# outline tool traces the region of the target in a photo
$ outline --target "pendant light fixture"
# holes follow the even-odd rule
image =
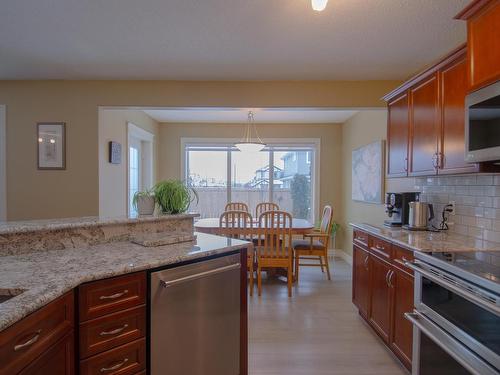
[[[258,152],[262,150],[266,145],[262,141],[258,134],[255,124],[254,119],[254,115],[252,111],[249,111],[244,136],[241,141],[235,144],[238,149],[243,152]],[[252,138],[252,128],[255,134],[255,138]]]
[[[318,11],[322,11],[326,8],[328,1],[329,0],[311,0],[313,10]]]

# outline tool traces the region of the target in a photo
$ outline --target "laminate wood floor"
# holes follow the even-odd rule
[[[309,267],[301,268],[300,281],[294,288],[292,298],[288,299],[286,283],[276,278],[264,279],[262,296],[258,298],[256,287],[253,297],[249,297],[249,374],[254,375],[324,375],[328,374],[343,375],[391,375],[408,373],[361,318],[351,301],[351,268],[347,263],[337,258],[329,264],[333,270],[332,281],[328,281],[318,268]]]

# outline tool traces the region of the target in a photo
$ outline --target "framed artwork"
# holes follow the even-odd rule
[[[384,141],[380,140],[366,145],[352,151],[352,200],[370,203],[379,204],[383,203],[384,189]]]
[[[120,143],[112,141],[110,141],[109,144],[109,162],[113,164],[121,164],[121,152],[122,148]]]
[[[66,124],[62,122],[50,122],[45,123],[37,123],[37,166],[39,170],[62,170],[66,169]]]

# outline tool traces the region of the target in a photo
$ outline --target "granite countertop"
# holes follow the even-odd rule
[[[199,217],[198,213],[187,213],[185,214],[149,216],[141,216],[133,218],[125,216],[121,217],[100,217],[96,216],[54,219],[47,219],[20,221],[6,221],[0,222],[0,235],[6,234],[32,232],[39,231],[56,230],[85,227],[93,227],[107,225],[113,225],[142,222],[150,222],[181,219]]]
[[[0,332],[6,328],[29,314],[79,285],[86,282],[153,268],[228,252],[246,247],[248,242],[196,232],[196,241],[156,247],[145,247],[129,242],[115,242],[102,244],[83,249],[75,249],[40,251],[18,255],[12,255],[0,257],[0,291],[4,293],[15,292],[20,289],[25,289],[24,292],[0,304]]]
[[[387,240],[395,244],[413,251],[432,252],[457,252],[480,251],[500,251],[500,243],[491,242],[450,232],[411,231],[397,228],[378,226],[362,223],[349,223],[352,227],[356,228]]]

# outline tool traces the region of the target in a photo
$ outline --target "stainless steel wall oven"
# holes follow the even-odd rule
[[[416,253],[416,261],[406,264],[415,271],[415,312],[406,314],[407,319],[412,322],[414,327],[413,348],[413,375],[450,374],[456,375],[465,374],[500,374],[500,290],[498,268],[500,264],[500,253],[488,252],[471,252],[469,253]]]

